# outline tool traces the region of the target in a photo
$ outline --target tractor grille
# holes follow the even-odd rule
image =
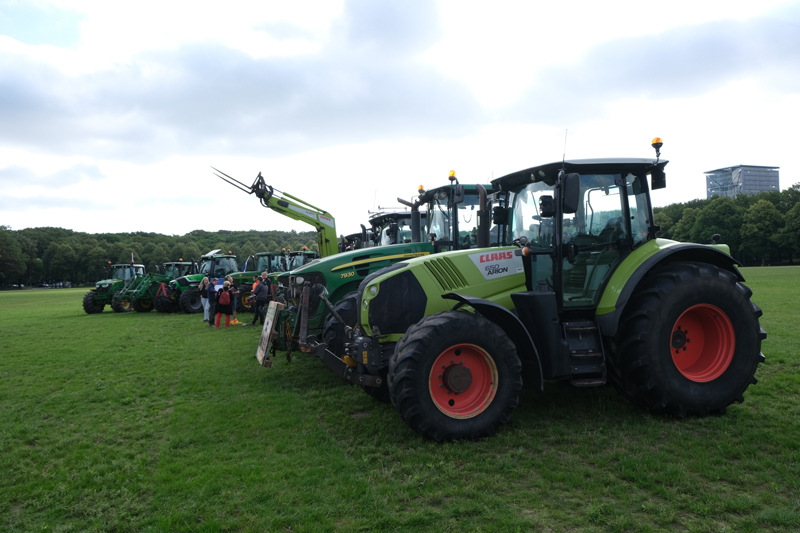
[[[425,265],[429,271],[436,279],[443,289],[448,292],[466,287],[466,281],[450,259],[444,257],[440,257],[426,261]]]

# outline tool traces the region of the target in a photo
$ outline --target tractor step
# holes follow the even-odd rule
[[[587,387],[604,385],[607,379],[605,359],[599,326],[594,321],[575,321],[562,323],[570,361],[570,378],[572,386]]]

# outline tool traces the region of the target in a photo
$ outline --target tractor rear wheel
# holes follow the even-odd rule
[[[165,296],[157,296],[154,300],[154,306],[157,312],[162,313],[171,313],[175,311],[175,305],[174,301],[170,298]]]
[[[330,351],[340,357],[344,354],[346,340],[345,329],[345,325],[354,327],[358,320],[358,300],[359,294],[356,290],[347,294],[334,305],[334,310],[345,320],[344,324],[337,320],[332,312],[327,316],[323,326],[322,339]]]
[[[133,304],[133,309],[137,312],[143,313],[152,311],[154,307],[154,303],[153,300],[149,300],[137,299]]]
[[[119,313],[130,312],[132,309],[132,307],[130,299],[126,297],[121,297],[113,296],[111,306],[113,311]]]
[[[86,293],[84,297],[82,302],[84,311],[88,314],[101,313],[106,305],[95,301],[96,291],[93,290]]]
[[[398,342],[395,353],[390,361],[388,378],[390,398],[403,420],[414,430],[437,441],[469,439],[473,440],[494,435],[500,426],[508,421],[511,413],[518,403],[519,391],[522,387],[521,366],[514,344],[496,324],[480,316],[460,311],[448,311],[429,316],[409,328],[404,337]]]
[[[706,263],[672,263],[652,273],[635,292],[621,320],[621,326],[616,341],[617,353],[610,358],[612,382],[629,399],[652,412],[673,414],[678,416],[693,415],[723,414],[730,403],[744,401],[743,394],[749,385],[758,382],[754,376],[757,366],[764,358],[760,351],[761,341],[767,336],[758,323],[762,310],[750,301],[751,291],[730,272]]]
[[[194,314],[203,312],[203,308],[202,304],[200,291],[195,286],[184,291],[179,298],[180,309],[187,314]]]

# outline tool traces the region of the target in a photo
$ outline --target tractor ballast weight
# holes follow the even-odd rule
[[[656,238],[647,177],[653,189],[665,185],[664,161],[648,159],[597,159],[556,162],[531,168],[492,180],[495,199],[506,198],[493,209],[493,218],[505,237],[497,242],[514,242],[516,246],[453,252],[407,260],[370,276],[361,283],[357,305],[360,321],[342,359],[349,364],[350,383],[365,375],[366,386],[386,386],[384,398],[391,401],[405,422],[416,431],[435,440],[475,439],[494,434],[510,417],[523,387],[541,391],[545,380],[562,380],[582,388],[610,383],[626,397],[651,412],[678,416],[720,414],[732,403],[742,401],[746,388],[755,382],[756,367],[765,359],[759,350],[766,334],[758,323],[761,311],[750,299],[751,294],[725,245],[683,244]]]

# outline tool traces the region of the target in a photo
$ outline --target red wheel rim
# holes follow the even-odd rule
[[[448,348],[439,355],[433,365],[429,378],[429,390],[434,403],[440,411],[451,418],[464,419],[475,417],[487,409],[495,397],[498,383],[498,372],[493,359],[484,349],[472,344],[459,344]]]
[[[725,313],[715,306],[704,304],[699,304],[687,309],[678,319],[672,329],[670,344],[673,362],[684,377],[695,382],[708,382],[717,378],[727,370],[733,358],[735,347],[735,333],[731,322]]]

